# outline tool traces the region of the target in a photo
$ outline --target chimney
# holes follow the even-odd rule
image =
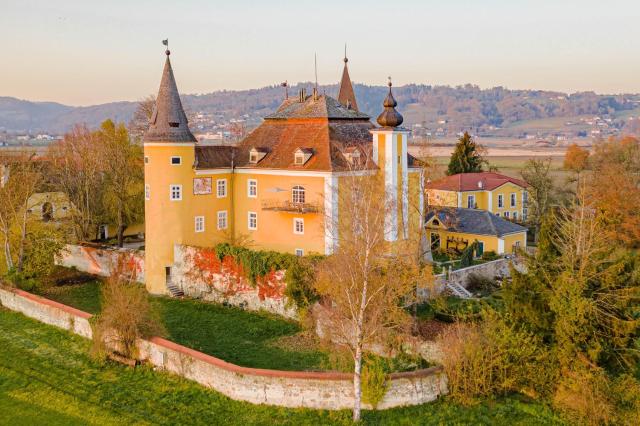
[[[484,186],[482,181],[480,180],[477,185],[479,189],[483,189],[483,185]]]

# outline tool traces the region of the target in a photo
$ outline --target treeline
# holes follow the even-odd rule
[[[591,154],[575,146],[569,151],[565,163],[566,169],[574,172],[567,183],[557,184],[549,174],[549,160],[531,159],[521,174],[529,184],[530,224],[536,234],[537,246],[534,254],[524,254],[527,272],[511,271],[512,279],[504,283],[500,291],[500,304],[485,304],[479,317],[462,318],[440,337],[452,397],[466,403],[489,397],[518,393],[552,404],[562,415],[575,424],[607,424],[636,425],[640,420],[640,240],[640,140],[627,137],[600,142]]]

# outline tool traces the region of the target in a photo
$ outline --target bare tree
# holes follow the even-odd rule
[[[149,126],[149,123],[152,116],[156,101],[156,97],[153,95],[148,95],[138,102],[138,105],[129,124],[128,128],[132,138],[136,141],[141,141]]]
[[[48,153],[52,166],[52,183],[66,193],[72,205],[72,218],[76,237],[80,240],[92,239],[97,233],[97,226],[100,222],[102,214],[102,193],[104,186],[104,168],[105,162],[99,153],[100,147],[98,135],[83,126],[76,126],[70,133],[66,134],[63,140],[51,145]]]
[[[368,161],[354,161],[348,175],[340,179],[338,186],[331,191],[337,198],[340,220],[328,215],[325,220],[330,221],[331,236],[335,244],[335,252],[320,264],[316,286],[317,293],[328,303],[328,319],[337,338],[348,346],[354,361],[353,383],[355,400],[353,410],[353,419],[360,420],[362,393],[361,377],[364,351],[371,345],[388,339],[394,334],[405,330],[410,319],[400,302],[412,293],[418,272],[413,264],[396,251],[396,246],[386,240],[385,236],[389,234],[387,215],[393,205],[387,201],[384,181],[377,171],[367,167]]]
[[[105,171],[104,204],[103,208],[107,220],[116,225],[118,246],[122,248],[124,231],[128,225],[142,221],[144,216],[144,180],[143,157],[142,149],[139,145],[132,143],[127,130],[124,124],[115,125],[111,120],[106,120],[102,125],[98,133]]]
[[[0,233],[3,238],[3,249],[7,270],[15,268],[18,272],[22,271],[27,240],[27,230],[29,219],[30,202],[31,198],[37,191],[43,180],[42,176],[35,162],[35,155],[25,151],[21,151],[9,157],[0,158],[0,164],[3,164],[3,172],[0,178]]]

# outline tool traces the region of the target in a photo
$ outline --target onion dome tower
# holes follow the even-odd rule
[[[403,117],[395,108],[398,104],[393,96],[391,78],[389,77],[388,87],[389,91],[383,103],[384,109],[377,119],[377,123],[381,126],[372,130],[373,140],[373,157],[384,176],[385,192],[387,201],[390,205],[385,220],[385,240],[390,242],[408,238],[409,232],[409,208],[408,204],[409,190],[407,138],[409,133],[407,129],[400,127],[403,122]]]
[[[380,126],[387,128],[395,128],[400,126],[403,122],[403,116],[394,108],[398,105],[392,93],[392,84],[390,76],[389,78],[388,85],[389,89],[388,94],[383,103],[384,111],[377,117],[377,121]]]

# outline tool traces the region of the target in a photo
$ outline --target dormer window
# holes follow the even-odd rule
[[[252,148],[249,153],[249,162],[253,164],[256,164],[266,156],[266,151],[255,148]]]
[[[360,165],[361,153],[359,149],[355,147],[345,149],[343,154],[346,160],[352,165]]]
[[[301,166],[305,164],[311,157],[313,154],[313,150],[308,148],[298,148],[294,153],[294,165]]]

